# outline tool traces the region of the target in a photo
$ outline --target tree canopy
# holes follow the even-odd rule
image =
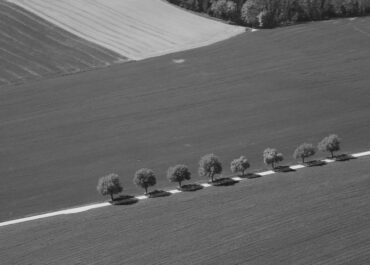
[[[167,171],[167,177],[170,182],[178,182],[179,184],[180,189],[181,187],[181,183],[186,180],[190,180],[191,178],[191,173],[186,165],[177,165],[173,167],[169,167]]]
[[[120,183],[118,174],[112,173],[110,174],[109,174],[100,178],[98,182],[97,189],[98,192],[104,196],[109,195],[110,195],[112,200],[113,200],[113,195],[122,192],[123,189]]]
[[[266,165],[270,165],[271,164],[273,169],[275,168],[275,164],[280,162],[283,161],[284,158],[282,153],[278,153],[276,149],[272,148],[268,148],[264,150],[263,155],[264,162]]]
[[[199,167],[198,172],[201,177],[205,177],[204,176],[208,177],[211,181],[212,183],[214,180],[214,176],[217,174],[221,174],[222,172],[222,165],[218,157],[213,154],[207,154],[202,157],[199,162]]]
[[[230,168],[232,173],[241,173],[243,177],[245,175],[245,171],[250,167],[250,164],[246,157],[242,156],[232,161],[231,162]]]
[[[139,186],[145,189],[145,194],[149,193],[148,192],[148,187],[153,186],[156,184],[156,177],[152,169],[143,168],[138,170],[135,173],[133,181],[135,185]]]
[[[316,153],[316,151],[315,147],[311,144],[307,143],[304,143],[297,147],[293,154],[293,158],[298,159],[302,159],[302,163],[304,163],[305,158],[312,156]]]
[[[337,134],[332,134],[328,136],[323,138],[318,144],[318,149],[325,152],[326,151],[331,153],[331,154],[332,159],[334,156],[334,152],[340,150],[340,143],[341,141]]]

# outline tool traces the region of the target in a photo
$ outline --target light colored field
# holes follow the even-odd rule
[[[33,79],[41,79],[48,77],[73,73],[104,67],[117,63],[127,61],[127,59],[119,54],[85,40],[64,30],[16,5],[2,0],[0,0],[0,86],[2,85],[18,83]]]
[[[34,0],[9,0],[23,7],[67,30],[83,38],[96,43],[123,55],[136,60],[187,49],[202,46],[228,38],[245,31],[243,27],[233,26],[198,16],[175,7],[162,0],[87,0],[60,0],[56,1]]]
[[[193,193],[181,193],[171,197],[146,200],[130,206],[107,207],[75,215],[67,215],[0,228],[0,264],[134,264],[199,264],[206,265],[253,264],[336,265],[347,264],[364,265],[370,263],[370,192],[370,156],[346,162],[329,164],[322,167],[308,168],[289,173],[281,173],[241,182],[231,187],[212,187]]]

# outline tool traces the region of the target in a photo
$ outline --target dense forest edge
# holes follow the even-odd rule
[[[246,26],[258,28],[272,28],[278,26],[288,25],[306,21],[311,21],[324,20],[332,18],[345,17],[362,16],[370,14],[370,0],[167,0],[168,2],[190,10],[207,14],[210,16],[225,20],[231,23]]]

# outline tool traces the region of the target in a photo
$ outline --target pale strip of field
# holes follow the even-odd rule
[[[137,60],[188,49],[203,46],[232,37],[245,31],[245,28],[230,25],[202,17],[180,9],[162,0],[75,0],[60,0],[56,1],[34,0],[8,0],[26,9],[74,34],[132,59]]]
[[[107,202],[102,203],[94,204],[85,206],[77,207],[44,214],[13,220],[8,221],[0,223],[0,227],[5,226],[26,222],[61,215],[80,213],[86,211],[103,207],[110,206],[111,204]],[[352,154],[353,157],[360,157],[370,155],[370,151]],[[262,176],[271,175],[277,172],[270,170],[264,172],[256,173]],[[306,167],[303,165],[294,165],[289,167],[292,169],[301,169]],[[141,200],[149,199],[144,195],[140,196],[136,196],[136,199]],[[173,194],[181,193],[183,191],[177,190],[169,190],[170,193]],[[206,183],[200,184],[205,188],[211,187],[213,185]],[[241,181],[244,179],[238,177],[231,178],[237,181]],[[335,160],[325,159],[321,161],[330,162],[335,162]]]
[[[110,65],[124,62],[128,59],[119,54],[81,38],[62,29],[15,4],[1,0],[0,6],[0,86],[21,83],[27,80],[38,80],[55,76],[68,74],[106,67]]]

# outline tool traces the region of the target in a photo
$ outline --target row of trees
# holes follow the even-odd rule
[[[200,12],[204,12],[212,16],[226,20],[229,20],[239,24],[256,27],[263,27],[267,28],[289,23],[293,23],[301,21],[306,21],[327,19],[333,17],[359,16],[370,13],[370,0],[167,0],[170,2],[178,5],[182,7]]]
[[[200,158],[198,172],[199,176],[208,178],[209,182],[214,182],[215,176],[221,174],[223,170],[222,164],[219,158],[213,154],[208,154]],[[109,195],[113,202],[114,198],[113,195],[122,192],[123,189],[117,174],[112,173],[99,179],[97,187],[98,192],[104,196]],[[156,177],[154,171],[146,168],[142,168],[135,172],[133,180],[134,184],[144,189],[146,194],[148,194],[148,188],[154,186],[156,183]],[[183,182],[191,179],[191,173],[188,167],[182,164],[171,167],[169,167],[167,171],[167,179],[171,182],[177,182],[180,190]],[[340,140],[338,136],[333,134],[326,137],[318,143],[317,148],[321,151],[330,152],[332,159],[334,156],[334,152],[340,150]],[[242,156],[231,161],[230,168],[231,172],[240,176],[245,176],[250,164],[246,157]],[[284,160],[283,154],[272,148],[266,148],[263,153],[263,160],[266,165],[271,165],[274,170],[277,163],[278,163]],[[304,143],[297,147],[293,154],[294,159],[302,159],[302,163],[304,163],[306,158],[312,156],[316,153],[316,149],[312,144]]]

